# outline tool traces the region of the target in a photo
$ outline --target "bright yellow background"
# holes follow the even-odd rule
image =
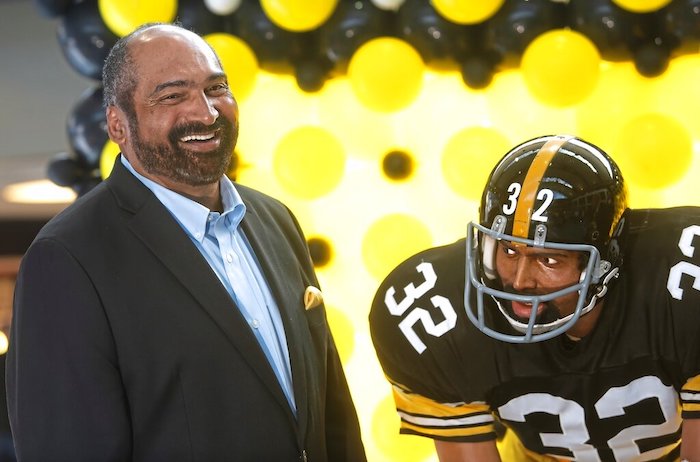
[[[491,86],[478,92],[463,85],[460,74],[425,71],[420,92],[409,105],[392,112],[370,108],[355,96],[349,77],[330,80],[318,94],[307,94],[298,90],[292,77],[260,72],[248,97],[240,101],[241,131],[238,149],[242,165],[237,179],[283,200],[297,215],[308,237],[322,237],[331,244],[333,256],[329,264],[317,270],[330,311],[330,322],[340,349],[361,422],[370,462],[419,462],[436,460],[430,440],[398,435],[398,418],[390,405],[390,389],[383,377],[369,337],[367,317],[372,298],[383,276],[404,258],[422,248],[451,242],[463,236],[468,221],[477,217],[478,199],[489,170],[507,149],[528,138],[551,133],[577,133],[609,152],[621,165],[629,183],[632,207],[664,207],[687,204],[700,205],[700,89],[700,55],[675,58],[662,76],[652,79],[640,77],[631,63],[600,62],[596,86],[576,104],[562,107],[541,102],[530,92],[522,72],[514,70],[497,73]],[[383,156],[396,148],[411,154],[415,171],[403,181],[391,180],[381,172]],[[299,144],[289,143],[301,133],[308,135],[308,153],[300,155]],[[291,170],[281,171],[284,165],[295,165]],[[292,170],[298,181],[288,176]]]

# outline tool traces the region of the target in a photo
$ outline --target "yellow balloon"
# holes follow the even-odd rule
[[[203,37],[216,52],[221,61],[224,71],[227,75],[230,87],[233,94],[239,100],[245,99],[251,91],[256,80],[259,69],[258,61],[254,52],[243,40],[230,34],[224,33],[213,33]]]
[[[379,37],[371,40],[363,44],[352,56],[348,66],[348,76],[353,90],[358,99],[366,106],[377,111],[389,112],[402,109],[414,101],[422,88],[425,66],[419,53],[405,41],[390,37]]]
[[[318,28],[322,24],[329,18],[335,9],[338,0],[261,0],[261,5],[265,13],[273,23],[284,29],[297,32],[307,31]]]
[[[697,109],[700,105],[700,86],[696,83],[700,81],[700,53],[677,56],[671,60],[668,70],[661,76],[653,80],[659,84],[658,95],[664,95],[658,99],[658,106],[664,109],[665,113],[671,114],[683,121],[695,139],[700,139],[700,120]]]
[[[644,13],[657,11],[669,4],[673,0],[614,0],[612,1],[620,7],[629,11],[637,13]]]
[[[108,140],[103,147],[100,158],[99,162],[99,166],[102,180],[106,179],[110,175],[113,168],[116,157],[120,153],[120,149],[118,145],[111,140]]]
[[[460,24],[475,24],[480,23],[488,19],[498,11],[504,2],[504,0],[432,0],[433,7],[440,15],[453,22]]]
[[[622,127],[615,150],[612,154],[618,162],[623,175],[629,181],[640,186],[648,188],[663,188],[671,185],[683,177],[691,165],[693,153],[692,139],[687,129],[674,118],[659,113],[650,113],[634,118]]]
[[[307,199],[314,199],[329,193],[339,184],[344,174],[346,157],[344,148],[338,140],[324,128],[313,126],[302,126],[287,133],[281,140],[275,150],[273,162],[274,173],[282,186],[290,193],[300,198]]]
[[[405,435],[399,434],[400,420],[395,408],[392,396],[386,396],[374,410],[372,417],[371,436],[375,443],[388,460],[406,462],[421,462],[434,453],[434,445],[430,439],[412,435]]]
[[[607,63],[601,67],[601,71],[599,83],[591,94],[575,107],[576,115],[576,129],[572,132],[608,151],[614,147],[616,137],[622,127],[629,119],[648,112],[657,107],[658,98],[654,88],[655,84],[653,80],[641,76],[636,70],[633,63],[629,62],[622,63]]]
[[[171,22],[175,19],[177,11],[177,0],[98,0],[98,8],[103,21],[114,34],[121,37],[127,35],[142,24],[153,22]]]
[[[354,338],[355,331],[348,317],[341,311],[331,307],[327,307],[327,312],[328,322],[336,345],[342,362],[343,364],[347,363],[353,352],[355,343]]]
[[[595,88],[599,78],[600,68],[600,55],[594,43],[584,35],[576,31],[565,29],[558,29],[543,33],[532,41],[527,47],[522,57],[521,66],[522,73],[529,90],[536,98],[546,104],[559,107],[570,106],[580,102],[588,96]]]
[[[432,237],[430,231],[420,220],[412,216],[398,213],[386,215],[372,224],[364,236],[362,244],[362,255],[364,264],[370,273],[379,280],[383,279],[392,269],[405,259],[421,250],[428,248],[432,243]]]
[[[496,129],[482,127],[469,127],[458,132],[450,138],[442,153],[442,171],[447,183],[454,192],[468,199],[479,200],[491,169],[496,163],[508,150],[511,144],[508,138]]]

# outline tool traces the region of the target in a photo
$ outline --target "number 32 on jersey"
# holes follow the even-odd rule
[[[422,261],[415,269],[422,275],[424,280],[416,287],[412,282],[404,287],[405,297],[398,303],[395,298],[396,290],[392,285],[385,293],[385,303],[390,313],[395,316],[403,316],[406,311],[413,307],[406,317],[399,322],[399,327],[406,338],[416,351],[420,354],[425,351],[426,345],[417,335],[414,329],[415,323],[421,323],[426,332],[438,338],[456,326],[457,315],[449,299],[440,295],[434,295],[429,299],[433,307],[440,309],[444,319],[436,324],[427,310],[417,306],[413,308],[414,303],[434,287],[437,280],[437,276],[431,263]]]

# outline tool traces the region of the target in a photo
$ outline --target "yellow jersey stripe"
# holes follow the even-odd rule
[[[682,388],[684,390],[682,391],[693,392],[700,392],[700,375],[688,379]]]
[[[401,432],[420,435],[432,438],[464,438],[479,441],[495,438],[494,425],[494,417],[486,403],[466,403],[462,402],[450,403],[442,403],[412,392],[399,385],[394,383],[392,390],[397,412],[401,420]]]
[[[539,185],[549,164],[562,145],[573,137],[556,137],[546,142],[535,156],[529,168],[522,185],[515,212],[512,235],[518,237],[527,238],[530,225],[530,219]]]
[[[418,394],[409,392],[402,389],[397,386],[392,387],[394,400],[397,408],[409,413],[416,415],[423,415],[437,417],[460,417],[465,415],[490,413],[489,407],[484,403],[474,403],[470,404],[464,403],[441,403]]]
[[[700,374],[687,380],[681,390],[680,396],[683,414],[693,413],[694,414],[700,413]]]
[[[401,432],[415,434],[432,438],[443,438],[474,437],[474,439],[482,441],[488,439],[496,439],[495,433],[491,425],[478,427],[458,428],[430,428],[417,426],[401,420]]]

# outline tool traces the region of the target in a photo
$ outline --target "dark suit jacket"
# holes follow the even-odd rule
[[[302,299],[306,286],[318,286],[303,235],[290,211],[276,200],[241,185],[236,186],[248,210],[241,225],[256,254],[281,312],[289,348],[297,413],[295,418],[270,366],[249,327],[205,259],[160,201],[117,161],[110,177],[45,225],[26,254],[18,277],[7,372],[8,406],[20,461],[203,461],[299,461],[350,461],[365,461],[357,418],[334,343],[329,332],[324,307],[305,310]]]

